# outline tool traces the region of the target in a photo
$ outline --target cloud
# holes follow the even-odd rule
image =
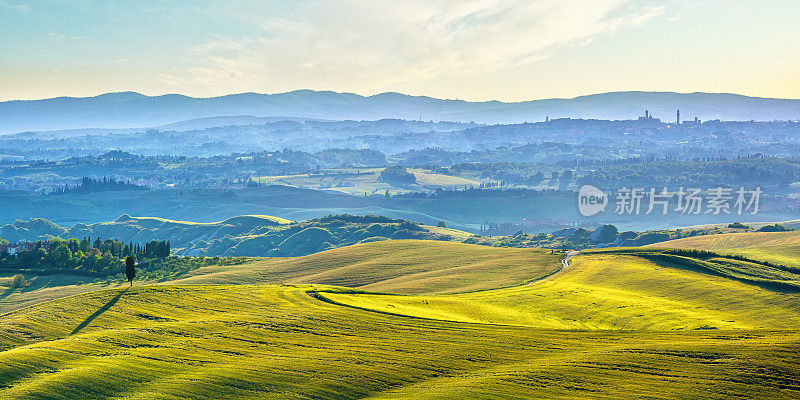
[[[6,8],[14,10],[19,12],[26,13],[30,13],[30,9],[27,5],[21,4],[15,4],[2,0],[0,0],[0,8]]]
[[[256,27],[257,33],[239,37],[217,37],[187,49],[186,63],[160,76],[163,82],[188,91],[209,93],[254,90],[305,88],[347,88],[351,90],[373,92],[411,83],[418,85],[448,76],[468,77],[501,71],[550,57],[555,50],[586,45],[596,38],[626,27],[641,25],[663,14],[664,6],[644,6],[630,0],[482,0],[440,1],[406,0],[343,1],[323,0],[310,5],[278,13],[256,9],[244,15],[233,15],[245,24]]]

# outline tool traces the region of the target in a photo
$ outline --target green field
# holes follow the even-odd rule
[[[703,329],[790,329],[800,326],[800,295],[778,296],[774,292],[726,278],[675,268],[669,268],[638,257],[603,253],[576,256],[565,270],[546,279],[523,286],[451,296],[407,296],[323,293],[324,297],[341,304],[419,317],[467,322],[492,323],[555,329],[629,330],[664,331]]]
[[[17,309],[66,296],[98,290],[109,286],[102,284],[85,284],[95,278],[76,275],[59,274],[40,276],[27,275],[28,285],[24,288],[14,288],[10,287],[13,274],[0,274],[0,315]]]
[[[273,176],[261,177],[256,176],[251,178],[255,181],[271,185],[287,185],[306,189],[327,190],[360,196],[367,194],[383,194],[387,191],[392,194],[414,191],[429,191],[438,188],[451,189],[469,187],[478,187],[485,181],[436,173],[428,169],[416,168],[406,169],[416,177],[416,184],[407,185],[387,183],[380,180],[380,173],[385,168],[344,168],[340,169],[328,169],[321,172],[292,175]]]
[[[754,232],[701,236],[685,238],[654,244],[647,247],[670,248],[700,249],[732,254],[738,254],[756,259],[765,260],[781,264],[800,268],[800,231],[789,231],[787,232]]]
[[[792,399],[800,397],[800,294],[764,288],[728,278],[655,261],[631,252],[586,252],[573,257],[562,270],[558,254],[533,249],[506,249],[427,241],[388,241],[352,246],[297,258],[257,260],[249,264],[198,269],[182,281],[93,291],[31,305],[0,317],[0,398],[197,399],[372,398],[376,399],[527,398],[566,399],[604,398],[609,399],[712,399],[725,398]]]
[[[174,283],[228,284],[233,283],[271,283],[304,284],[310,283],[341,286],[379,292],[388,292],[402,294],[433,293],[440,294],[484,290],[523,284],[550,274],[558,268],[559,254],[554,254],[549,250],[501,248],[446,242],[415,240],[394,240],[355,245],[301,257],[291,258],[269,258],[242,265],[200,268]]]

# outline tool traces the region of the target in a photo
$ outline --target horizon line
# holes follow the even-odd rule
[[[725,95],[756,99],[781,100],[800,100],[800,98],[766,97],[729,92],[715,92],[693,91],[689,92],[667,91],[625,90],[592,93],[570,97],[549,97],[517,101],[507,101],[494,99],[488,100],[465,100],[457,98],[443,98],[424,95],[415,95],[394,91],[389,91],[368,95],[344,91],[308,89],[296,89],[286,91],[269,93],[252,91],[232,93],[214,96],[192,96],[179,93],[147,94],[133,90],[106,92],[88,96],[71,96],[67,95],[32,99],[14,99],[0,100],[0,103],[44,101],[62,99],[90,99],[110,95],[132,94],[148,98],[155,98],[175,96],[196,99],[217,99],[226,97],[246,95],[275,96],[301,92],[328,93],[357,96],[363,98],[370,98],[387,95],[397,95],[415,98],[420,98],[469,103],[491,103],[518,104],[541,101],[573,100],[588,97],[615,94],[659,94],[692,95],[700,94],[711,95]]]

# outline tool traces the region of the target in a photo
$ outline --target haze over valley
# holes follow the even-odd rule
[[[796,1],[626,0],[294,1],[84,2],[0,0],[0,399],[232,399],[800,399],[800,153],[800,7]]]

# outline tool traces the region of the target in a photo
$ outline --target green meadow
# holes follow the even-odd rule
[[[495,248],[446,242],[398,240],[353,245],[303,257],[257,259],[241,265],[201,267],[174,281],[65,294],[62,298],[46,298],[0,316],[0,398],[17,399],[368,399],[539,398],[546,399],[720,399],[792,399],[800,397],[800,293],[772,288],[652,258],[652,251],[588,251],[572,256],[566,266],[549,250]]]

